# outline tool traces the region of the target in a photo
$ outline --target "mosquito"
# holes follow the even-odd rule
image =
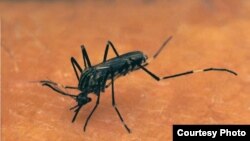
[[[131,131],[125,122],[122,116],[117,107],[115,99],[114,83],[117,78],[124,76],[129,73],[138,70],[142,70],[145,72],[155,80],[158,81],[182,76],[192,74],[199,72],[216,71],[228,72],[232,74],[237,75],[237,73],[231,70],[224,68],[209,68],[196,70],[192,70],[184,72],[162,77],[157,76],[157,75],[146,68],[153,60],[155,60],[160,53],[164,49],[166,45],[172,38],[171,35],[162,45],[150,59],[143,52],[139,51],[134,51],[123,54],[120,55],[111,41],[108,41],[106,47],[104,54],[103,60],[100,64],[92,65],[87,52],[84,46],[85,45],[81,45],[81,49],[83,57],[84,69],[81,67],[74,57],[71,57],[71,63],[78,81],[78,86],[64,86],[54,82],[50,80],[44,80],[40,81],[41,84],[48,87],[62,95],[68,96],[74,99],[78,103],[73,107],[69,109],[74,111],[75,113],[73,117],[72,122],[74,122],[81,108],[88,103],[91,102],[91,98],[87,96],[91,93],[95,94],[97,97],[96,104],[87,118],[85,122],[83,130],[85,131],[89,121],[99,104],[100,100],[101,92],[105,92],[105,89],[111,85],[112,95],[112,105],[118,115],[118,116],[128,133],[131,133]],[[61,89],[61,87],[65,89],[76,89],[81,92],[77,95],[71,94]],[[107,59],[107,58],[110,46],[115,54],[115,58]]]

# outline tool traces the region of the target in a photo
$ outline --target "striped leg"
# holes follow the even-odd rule
[[[167,79],[181,76],[195,73],[200,72],[215,71],[222,71],[231,73],[235,75],[237,75],[237,73],[231,70],[230,70],[223,68],[211,68],[196,70],[187,71],[185,72],[176,74],[163,77],[159,77],[153,73],[151,72],[143,66],[139,65],[138,66],[152,77],[156,80],[159,81],[165,79]]]

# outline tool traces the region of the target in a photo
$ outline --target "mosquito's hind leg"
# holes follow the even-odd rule
[[[113,50],[117,57],[119,56],[119,55],[117,51],[111,41],[108,41],[106,46],[104,55],[103,62],[105,62],[107,58],[109,47],[111,46]]]
[[[193,70],[180,73],[172,75],[161,77],[158,76],[153,73],[147,69],[143,66],[139,64],[137,64],[138,66],[153,78],[158,81],[165,79],[169,79],[171,78],[178,77],[186,75],[193,74],[199,72],[215,71],[219,71],[226,72],[236,75],[237,75],[237,73],[231,70],[223,68],[210,68],[197,70]]]

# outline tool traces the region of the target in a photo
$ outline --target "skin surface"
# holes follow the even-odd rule
[[[97,140],[108,141],[112,140],[131,141],[159,141],[172,140],[172,124],[245,124],[250,123],[250,67],[249,63],[250,55],[250,2],[245,0],[233,1],[198,0],[188,1],[182,0],[165,2],[149,0],[143,0],[136,2],[120,2],[110,0],[106,1],[91,2],[87,1],[81,2],[35,1],[19,2],[13,1],[0,3],[1,23],[1,133],[1,139],[5,141],[69,141]],[[87,131],[83,133],[83,124],[95,104],[96,96],[91,94],[92,102],[82,108],[75,123],[71,123],[73,112],[68,109],[76,104],[73,99],[60,95],[48,88],[32,82],[40,80],[49,79],[61,84],[74,86],[78,84],[69,58],[73,55],[82,66],[83,64],[80,45],[84,44],[88,52],[92,64],[97,64],[102,61],[107,40],[111,40],[120,54],[137,50],[141,51],[150,57],[171,34],[173,38],[159,56],[147,68],[160,76],[169,75],[195,69],[201,69],[211,67],[221,67],[235,70],[239,75],[235,76],[228,73],[218,72],[204,72],[158,82],[142,71],[137,71],[115,81],[116,103],[124,119],[133,133],[129,135],[121,123],[112,105],[111,94],[111,88],[107,89],[101,96],[99,106],[88,123]],[[78,95],[79,91],[69,90],[70,92]],[[111,52],[109,58],[115,55]]]

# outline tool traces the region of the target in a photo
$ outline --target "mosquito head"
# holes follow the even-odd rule
[[[91,102],[91,98],[87,97],[87,95],[80,93],[82,94],[79,94],[76,98],[77,103],[78,101],[78,105],[84,105],[90,102]]]

